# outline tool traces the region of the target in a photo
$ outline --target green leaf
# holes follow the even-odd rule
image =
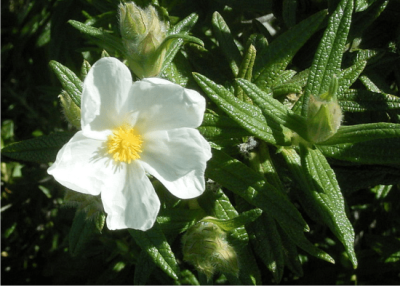
[[[262,214],[262,210],[257,208],[245,212],[234,218],[226,220],[216,219],[212,217],[207,217],[203,219],[203,221],[210,222],[211,222],[217,225],[222,229],[226,231],[231,231],[241,226],[246,225],[251,222],[255,220]]]
[[[370,7],[373,3],[377,1],[378,0],[355,0],[355,11],[357,12],[361,12],[365,10]]]
[[[254,64],[256,57],[256,50],[254,46],[250,44],[241,63],[238,74],[238,78],[242,78],[250,81],[252,78],[252,72]]]
[[[279,283],[282,278],[284,269],[284,258],[283,254],[284,250],[282,244],[275,220],[270,216],[263,212],[260,219],[256,220],[245,227],[249,233],[250,240],[256,255],[261,258],[266,267],[272,272],[276,283]],[[250,209],[251,205],[239,197],[238,202],[240,209]]]
[[[285,264],[296,276],[300,277],[304,276],[303,275],[302,263],[300,262],[299,255],[296,245],[292,242],[290,238],[278,225],[277,228],[281,238],[282,244],[284,248],[284,256]]]
[[[208,163],[207,176],[241,197],[252,205],[260,208],[275,219],[288,235],[293,242],[304,250],[315,256],[330,262],[335,262],[330,256],[310,243],[305,237],[303,231],[309,228],[295,207],[290,202],[285,195],[266,182],[263,177],[239,161],[232,158],[221,151],[213,150],[213,157]]]
[[[361,73],[364,69],[367,63],[366,61],[359,61],[350,67],[344,70],[340,73],[338,77],[339,83],[338,93],[341,94],[344,92],[357,80]]]
[[[304,118],[295,114],[285,106],[277,100],[273,98],[271,94],[267,94],[260,89],[254,84],[242,79],[235,79],[239,85],[244,91],[247,96],[251,98],[256,105],[260,108],[268,123],[272,126],[272,121],[276,127],[281,125],[290,129],[298,133],[302,137],[306,136],[306,127]]]
[[[195,224],[204,214],[203,210],[197,209],[165,209],[161,210],[157,218],[158,225],[165,235],[172,235],[184,232],[191,226]]]
[[[188,84],[192,77],[192,68],[189,63],[187,58],[181,53],[178,53],[175,57],[173,61],[166,67],[161,75],[161,77],[169,80],[184,87]]]
[[[333,76],[338,75],[341,71],[342,56],[345,46],[347,37],[350,27],[351,19],[353,8],[353,0],[341,0],[337,8],[330,17],[329,20],[328,26],[320,43],[311,66],[308,81],[305,89],[302,110],[302,115],[307,116],[308,104],[310,95],[317,96],[326,92],[330,85]]]
[[[117,51],[124,55],[126,55],[125,50],[122,43],[121,38],[117,37],[113,35],[109,32],[107,32],[99,28],[96,28],[74,20],[70,20],[67,22],[87,36],[95,37],[101,41],[101,47],[104,49]]]
[[[99,232],[95,224],[92,220],[87,219],[86,212],[82,211],[77,211],[70,230],[69,235],[69,251],[72,256],[76,256],[82,254],[85,250],[88,244],[92,239],[94,234]]]
[[[298,4],[298,0],[284,0],[282,6],[283,4],[283,12],[282,14],[284,22],[285,23],[287,27],[291,27],[295,25],[296,23],[296,13]]]
[[[61,64],[55,61],[50,61],[49,65],[55,73],[61,84],[63,88],[71,97],[75,104],[79,107],[81,107],[81,97],[82,89],[83,85],[81,80],[69,69]]]
[[[379,139],[353,143],[345,143],[330,145],[317,145],[317,148],[327,157],[346,161],[369,164],[399,164],[400,160],[400,137],[395,138]]]
[[[256,55],[256,51],[255,47],[251,44],[250,44],[244,56],[239,69],[238,76],[240,78],[242,78],[251,81],[252,77],[252,72]],[[246,102],[251,103],[251,101],[248,97],[243,95],[243,91],[235,82],[235,95],[240,99]]]
[[[150,229],[144,232],[139,230],[130,229],[128,230],[131,235],[134,239],[136,243],[140,246],[142,250],[147,252],[147,253],[152,259],[154,263],[158,266],[168,275],[175,280],[177,280],[179,272],[179,267],[173,252],[164,235],[157,223]]]
[[[204,76],[195,73],[194,78],[206,94],[226,113],[243,128],[255,136],[269,143],[276,145],[289,145],[291,142],[291,131],[273,121],[267,123],[259,108],[241,101],[235,97],[227,90],[221,86],[216,84]]]
[[[335,235],[343,244],[349,256],[354,268],[357,268],[357,259],[355,255],[354,246],[355,233],[353,227],[346,215],[344,199],[339,186],[334,172],[320,151],[311,149],[301,148],[301,163],[307,171],[308,175],[307,179],[308,183],[307,190],[312,192],[317,202],[322,208],[323,213],[320,214]]]
[[[299,185],[301,193],[298,196],[300,202],[304,205],[304,209],[316,220],[325,223],[344,245],[355,269],[357,266],[357,261],[354,250],[354,231],[352,226],[345,213],[344,199],[342,195],[334,173],[327,162],[324,156],[317,150],[306,149],[303,146],[301,157],[292,149],[284,149],[282,153],[294,178]]]
[[[358,37],[362,37],[365,31],[380,15],[389,3],[389,0],[369,0],[370,3],[375,2],[373,5],[361,5],[360,7],[360,2],[366,2],[366,0],[355,0],[355,15],[349,37],[351,39]],[[367,10],[363,13],[357,13],[364,10]]]
[[[272,89],[274,97],[279,97],[290,94],[300,94],[302,91],[302,87],[297,83],[291,83],[289,84],[278,85]]]
[[[46,163],[55,161],[58,152],[71,138],[74,135],[70,133],[63,133],[59,132],[61,133],[56,133],[31,139],[10,144],[1,150],[2,154],[13,159],[34,162],[42,163]]]
[[[193,27],[197,21],[198,19],[198,15],[194,13],[193,13],[181,21],[177,24],[169,31],[168,36],[171,36],[175,34],[187,35],[189,32]],[[184,42],[182,38],[177,38],[170,42],[168,48],[168,49],[165,56],[160,73],[161,74],[173,60],[175,56]]]
[[[373,140],[379,139],[392,138],[400,138],[400,124],[388,123],[381,122],[381,123],[360,124],[356,125],[348,126],[341,126],[335,135],[327,140],[323,142],[319,143],[319,145],[331,145],[345,143],[355,143]]]
[[[215,36],[222,50],[224,55],[228,61],[234,76],[236,77],[239,72],[239,67],[241,60],[241,55],[239,50],[234,41],[234,39],[226,23],[220,14],[216,10],[212,17],[212,25]]]
[[[183,34],[172,34],[168,36],[163,40],[166,41],[167,41],[175,39],[181,39],[185,42],[190,43],[194,43],[204,47],[204,45],[203,41],[196,37],[190,36],[186,34],[182,33]]]
[[[198,129],[203,136],[209,140],[224,139],[238,138],[251,135],[252,134],[245,130],[233,120],[228,117],[224,116],[211,114],[209,113],[205,113],[202,125]]]
[[[182,270],[180,276],[180,283],[183,285],[200,285],[200,284],[196,276],[189,270],[185,269],[186,270]],[[137,285],[139,285],[138,283]]]
[[[148,279],[155,269],[156,265],[153,260],[151,256],[149,256],[148,252],[144,250],[143,249],[140,253],[139,257],[137,259],[137,263],[135,264],[134,281],[133,280],[134,285],[146,285],[148,281]]]
[[[375,111],[382,111],[395,110],[400,109],[400,98],[396,96],[388,94],[373,92],[366,90],[352,90],[345,91],[344,94],[339,94],[338,100],[341,107],[343,111],[352,112]]]
[[[327,11],[321,11],[304,20],[280,36],[263,50],[257,50],[257,58],[254,66],[253,75],[254,82],[261,87],[271,87],[271,84],[279,77],[280,73],[285,69],[296,53],[319,27],[323,20],[327,16]]]

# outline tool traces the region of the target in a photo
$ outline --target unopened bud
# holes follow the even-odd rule
[[[62,92],[59,96],[61,104],[63,108],[64,114],[69,123],[70,123],[74,126],[79,129],[81,128],[81,111],[79,107],[75,104],[71,97],[66,91],[62,91]]]
[[[184,260],[190,263],[199,271],[203,273],[210,279],[216,271],[237,275],[239,272],[239,267],[237,255],[233,247],[228,243],[226,232],[220,228],[217,224],[202,220],[190,228],[183,237],[183,250]]]
[[[307,117],[307,123],[308,139],[312,142],[317,143],[322,142],[326,140],[335,134],[340,127],[343,115],[336,96],[337,91],[338,87],[338,82],[336,77],[333,77],[331,84],[328,91],[320,96],[310,96]]]
[[[141,78],[156,76],[160,71],[166,50],[161,48],[160,47],[166,36],[167,28],[167,24],[161,20],[156,10],[153,6],[149,6],[143,9],[132,2],[119,4],[120,18],[120,30],[124,46],[127,54],[128,64],[132,71]]]

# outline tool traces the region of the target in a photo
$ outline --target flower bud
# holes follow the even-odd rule
[[[336,94],[338,87],[338,82],[336,77],[333,77],[331,84],[328,91],[320,96],[310,96],[308,109],[307,116],[307,125],[308,139],[315,143],[323,142],[335,134],[339,128],[341,124],[342,118],[342,112],[338,102]]]
[[[132,2],[119,4],[120,24],[120,30],[123,44],[127,54],[128,65],[135,74],[141,78],[156,76],[160,71],[166,51],[166,49],[159,48],[166,37],[167,28],[167,24],[161,20],[156,10],[153,6],[149,6],[143,9]]]
[[[234,249],[227,241],[227,237],[226,232],[221,229],[217,224],[201,220],[187,231],[183,237],[183,250],[184,260],[194,265],[197,270],[203,273],[210,279],[215,272],[218,271],[231,274],[238,275],[239,271],[239,267],[237,255]]]
[[[81,128],[81,111],[79,107],[74,103],[71,97],[66,91],[62,91],[62,92],[59,96],[61,104],[63,108],[64,114],[69,123],[70,123],[74,126],[79,129]]]

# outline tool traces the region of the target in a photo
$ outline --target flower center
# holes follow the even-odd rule
[[[141,149],[143,141],[141,135],[137,133],[135,129],[130,126],[126,124],[113,130],[113,134],[108,136],[107,145],[108,153],[113,155],[113,159],[117,162],[120,161],[129,163],[133,160],[140,158]]]

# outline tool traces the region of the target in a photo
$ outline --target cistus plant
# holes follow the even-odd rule
[[[5,24],[2,54],[2,217],[2,282],[9,284],[327,284],[398,284],[400,241],[399,208],[400,160],[400,69],[399,34],[400,1],[329,0],[207,1],[73,1],[29,1],[27,8],[17,1],[1,6],[11,16]]]

